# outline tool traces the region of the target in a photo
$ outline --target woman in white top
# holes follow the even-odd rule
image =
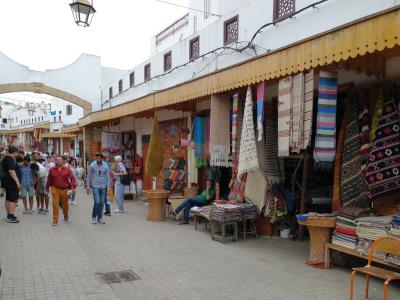
[[[114,160],[115,161],[116,169],[115,175],[116,179],[115,186],[115,191],[114,191],[117,207],[117,208],[114,213],[120,213],[124,212],[124,194],[125,186],[121,181],[121,176],[123,176],[127,175],[127,172],[125,167],[123,163],[122,162],[122,157],[120,156],[116,156]]]

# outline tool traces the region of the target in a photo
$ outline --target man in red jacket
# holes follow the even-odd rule
[[[47,180],[46,191],[49,191],[50,187],[53,201],[53,221],[52,226],[56,226],[58,222],[59,210],[59,204],[61,200],[62,208],[65,222],[68,222],[68,195],[75,190],[76,186],[75,178],[70,168],[64,166],[62,157],[56,157],[55,166],[49,170],[48,181]]]

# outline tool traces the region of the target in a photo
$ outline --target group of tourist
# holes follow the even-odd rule
[[[86,187],[87,194],[93,194],[92,224],[104,224],[103,215],[111,216],[111,201],[115,199],[117,209],[113,212],[118,213],[124,212],[124,196],[125,186],[130,183],[131,178],[120,156],[115,156],[113,166],[105,161],[102,153],[96,153],[95,159],[89,166],[86,174],[79,157],[59,156],[35,152],[28,154],[14,146],[9,146],[5,154],[0,157],[0,172],[1,186],[5,191],[5,205],[7,216],[5,220],[9,223],[20,223],[15,214],[18,200],[22,198],[24,207],[23,214],[33,214],[34,198],[36,198],[36,205],[38,214],[48,215],[49,211],[49,195],[51,195],[53,212],[52,225],[58,225],[59,209],[62,209],[65,223],[69,221],[69,204],[73,205],[77,204],[76,195],[76,188],[81,181]]]

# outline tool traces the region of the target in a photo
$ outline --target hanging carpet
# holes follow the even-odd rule
[[[314,69],[304,74],[304,108],[303,131],[303,140],[301,148],[306,149],[309,145],[310,147],[312,131],[313,112],[314,90]]]
[[[247,90],[247,94],[246,98],[244,114],[240,144],[239,157],[238,172],[237,177],[240,178],[242,174],[258,169],[259,165],[256,145],[255,136],[253,114],[253,103],[250,85]]]
[[[367,187],[367,194],[370,199],[374,199],[378,196],[382,196],[387,193],[400,190],[400,118],[398,109],[393,98],[388,98],[384,104],[383,111],[378,123],[375,134],[376,138],[371,147],[371,151],[368,157],[368,159],[365,177]]]
[[[291,112],[292,84],[292,77],[288,77],[279,81],[278,92],[278,156],[282,157],[290,155],[289,154],[290,127]]]
[[[265,87],[265,83],[263,82],[258,85],[257,86],[257,135],[257,141],[262,141],[263,133],[264,110],[264,101]]]
[[[209,148],[210,154],[210,166],[227,167],[231,166],[229,161],[230,149],[230,98],[224,95],[211,95],[211,106],[210,129],[210,144]]]
[[[303,143],[303,135],[304,113],[304,73],[300,73],[293,76],[292,85],[292,90],[291,109],[292,113],[290,129],[290,148],[291,152],[296,153],[300,153]]]
[[[336,115],[337,93],[337,72],[332,72],[320,71],[319,84],[319,94],[316,126],[317,126],[314,151],[314,160],[318,163],[329,163],[333,162],[335,154],[336,138]]]
[[[361,143],[359,129],[358,100],[353,98],[350,102],[350,109],[345,130],[345,134],[341,172],[341,203],[343,207],[349,206],[364,207],[369,207],[369,201],[366,196],[364,189],[363,177],[361,169],[361,157],[360,153]]]

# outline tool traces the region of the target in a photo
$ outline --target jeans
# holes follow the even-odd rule
[[[115,187],[115,196],[117,207],[120,210],[124,210],[124,197],[125,185],[119,182],[116,182]]]
[[[178,214],[183,208],[184,210],[184,220],[185,222],[189,222],[190,213],[190,209],[195,206],[196,206],[200,207],[205,205],[205,203],[204,202],[193,198],[189,198],[184,201],[176,208],[175,213]]]
[[[92,188],[94,203],[92,213],[92,218],[96,218],[101,219],[103,214],[103,210],[106,196],[106,193],[107,189],[105,188],[102,189],[98,188]]]
[[[105,208],[105,212],[110,212],[110,200],[108,195],[108,191],[106,197],[104,204]]]
[[[142,180],[138,179],[139,180],[135,180],[133,181],[133,185],[135,188],[135,193],[136,197],[140,197],[142,193]]]

